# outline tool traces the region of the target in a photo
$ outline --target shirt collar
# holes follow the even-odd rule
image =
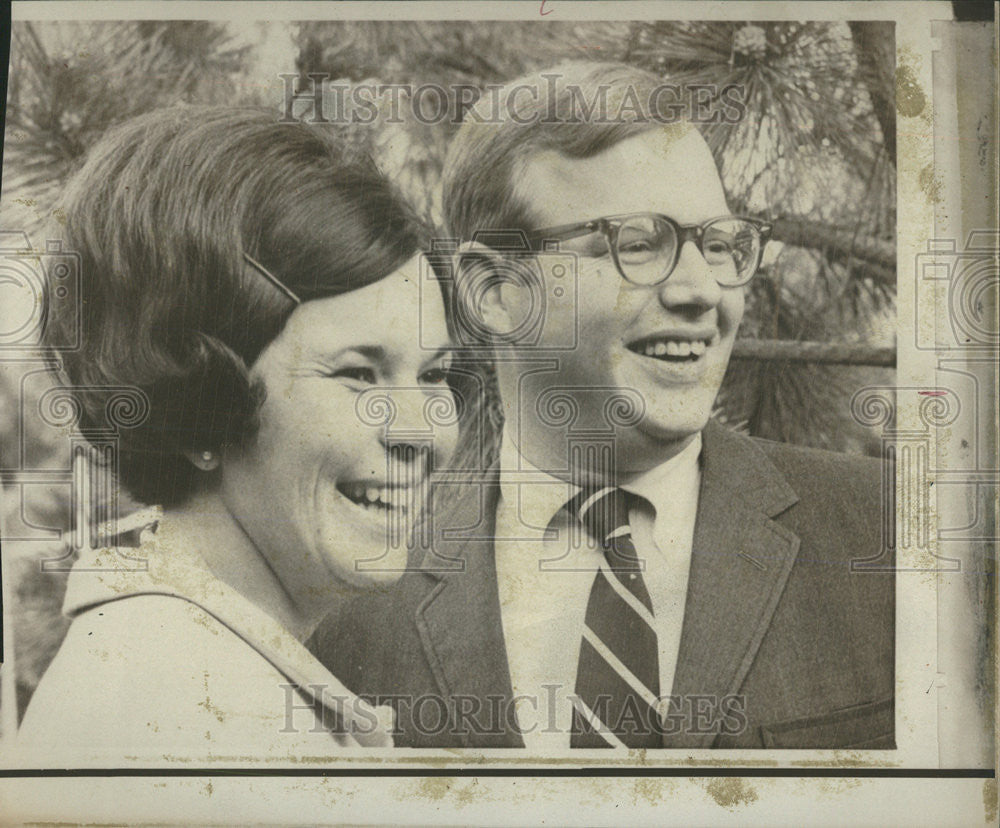
[[[658,516],[676,506],[679,498],[697,497],[700,468],[699,463],[702,447],[702,436],[699,431],[680,452],[666,461],[621,484],[621,488],[650,502]]]
[[[580,486],[570,483],[538,468],[522,457],[513,442],[509,431],[504,429],[500,452],[500,492],[504,510],[516,510],[518,527],[535,527],[542,531],[566,503],[581,490]]]
[[[564,505],[581,490],[580,486],[565,481],[539,469],[521,456],[510,437],[509,431],[505,428],[500,451],[500,490],[504,508],[508,509],[517,508],[518,525],[545,528]],[[621,488],[650,502],[658,515],[672,507],[678,497],[697,496],[698,489],[699,461],[702,449],[702,436],[700,431],[676,456],[621,484]]]

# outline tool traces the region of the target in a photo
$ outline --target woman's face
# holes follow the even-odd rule
[[[457,430],[454,401],[446,380],[451,348],[440,289],[425,279],[422,291],[420,259],[416,257],[386,279],[342,295],[309,301],[294,310],[281,334],[267,347],[251,370],[263,380],[267,394],[256,439],[243,451],[232,450],[223,455],[221,491],[226,505],[275,572],[293,601],[314,604],[344,583],[355,585],[396,580],[405,566],[408,528],[425,502],[427,477],[432,466],[440,467],[455,449]]]

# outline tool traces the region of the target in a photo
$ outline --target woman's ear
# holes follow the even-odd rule
[[[219,453],[208,450],[199,451],[187,450],[183,453],[189,461],[196,467],[202,471],[206,472],[215,470],[219,465],[220,461],[220,457]]]

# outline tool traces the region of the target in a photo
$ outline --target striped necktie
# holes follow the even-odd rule
[[[659,689],[658,649],[651,600],[642,575],[642,566],[631,538],[628,509],[628,495],[621,489],[607,487],[597,490],[584,490],[568,504],[592,537],[603,546],[604,555],[590,591],[580,649],[575,690],[571,747],[590,748],[622,747],[637,748],[662,746],[656,711]]]

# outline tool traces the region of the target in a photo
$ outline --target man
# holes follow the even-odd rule
[[[431,541],[415,549],[414,566],[395,590],[357,604],[313,640],[318,653],[354,691],[394,705],[399,746],[529,747],[533,749],[697,747],[893,748],[894,585],[891,573],[851,566],[882,550],[879,463],[751,439],[722,427],[709,418],[744,310],[744,285],[755,275],[769,228],[762,222],[731,216],[709,147],[650,74],[621,65],[572,64],[510,83],[500,95],[499,119],[474,108],[454,140],[444,174],[444,212],[449,235],[464,241],[455,286],[467,325],[460,338],[481,337],[491,349],[505,420],[498,463],[473,485],[443,484],[436,489]]]

